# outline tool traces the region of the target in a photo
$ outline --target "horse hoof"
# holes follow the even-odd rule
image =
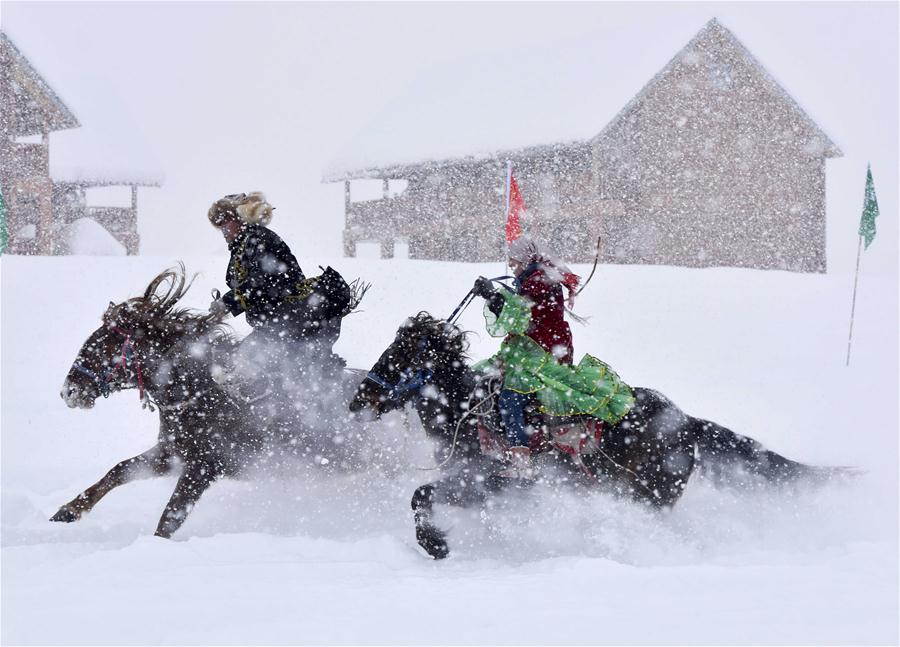
[[[53,522],[62,522],[69,523],[77,521],[79,519],[79,515],[64,507],[61,507],[49,520]]]
[[[449,554],[449,547],[441,532],[434,528],[420,527],[416,530],[417,540],[419,544],[433,559],[438,560],[446,558]]]

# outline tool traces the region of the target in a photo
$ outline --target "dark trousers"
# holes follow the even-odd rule
[[[498,401],[501,419],[509,446],[529,446],[529,437],[526,431],[524,411],[530,397],[528,394],[524,394],[504,388],[500,393]]]

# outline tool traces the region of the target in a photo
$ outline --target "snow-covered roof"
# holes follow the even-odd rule
[[[3,33],[2,43],[15,53],[17,64],[29,70],[35,80],[60,111],[60,122],[50,135],[49,160],[51,178],[56,181],[92,185],[134,184],[148,186],[159,186],[164,178],[160,163],[125,104],[118,96],[112,83],[104,78],[80,70],[67,68],[65,59],[57,59],[52,49],[36,47],[34,52],[28,51],[28,58],[12,45],[12,40]],[[18,134],[34,134],[39,131]]]
[[[50,175],[54,181],[92,185],[112,185],[123,184],[149,186],[160,186],[165,178],[157,158],[123,101],[119,99],[115,89],[103,79],[82,77],[65,90],[67,97],[72,95],[71,104],[82,121],[83,128],[53,133],[50,137]]]
[[[707,23],[669,62],[666,66],[655,75],[619,112],[616,116],[594,139],[598,139],[614,129],[618,123],[634,106],[638,104],[653,87],[671,71],[674,66],[686,54],[694,49],[698,44],[714,36],[722,37],[755,67],[770,90],[788,104],[791,108],[824,142],[823,151],[825,157],[834,157],[842,155],[839,148],[819,127],[774,77],[731,32],[714,18]]]
[[[383,170],[467,158],[482,159],[522,149],[588,141],[597,136],[667,72],[679,55],[711,29],[722,31],[746,54],[785,99],[807,119],[805,112],[731,33],[713,18],[697,33],[695,25],[674,24],[646,26],[652,38],[635,32],[586,36],[557,43],[445,63],[420,76],[337,155],[324,172],[325,181],[381,176]],[[823,134],[825,141],[837,151],[837,147]]]
[[[78,120],[45,80],[22,54],[5,32],[0,31],[0,59],[5,68],[3,76],[5,82],[10,83],[10,90],[19,97],[11,106],[13,113],[13,131],[16,136],[30,136],[46,132],[79,127]]]

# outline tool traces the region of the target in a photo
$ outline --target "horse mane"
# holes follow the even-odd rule
[[[413,335],[425,334],[432,342],[440,340],[440,345],[432,345],[432,350],[442,358],[450,362],[457,361],[461,365],[465,365],[468,358],[467,353],[469,345],[466,332],[455,325],[434,317],[426,311],[422,311],[406,320],[404,327]]]
[[[198,336],[211,335],[224,340],[231,337],[230,329],[224,322],[225,315],[200,312],[188,308],[176,307],[189,290],[196,278],[196,274],[188,280],[184,263],[180,261],[177,268],[168,268],[156,276],[148,285],[142,296],[135,297],[117,305],[112,303],[104,316],[104,321],[132,328],[142,327],[152,342],[175,332],[179,338],[189,334]]]

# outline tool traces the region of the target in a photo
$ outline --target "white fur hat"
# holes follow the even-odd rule
[[[213,225],[219,227],[227,218],[235,218],[245,224],[252,224],[267,225],[272,219],[274,208],[266,200],[263,192],[252,192],[248,194],[232,194],[224,197],[214,203],[210,209],[208,216]]]
[[[272,218],[274,209],[266,200],[263,192],[251,192],[236,204],[236,211],[240,220],[246,224],[251,224],[268,225]]]
[[[539,257],[543,255],[542,250],[535,240],[526,235],[521,235],[509,244],[508,253],[508,258],[524,264],[527,264]]]

